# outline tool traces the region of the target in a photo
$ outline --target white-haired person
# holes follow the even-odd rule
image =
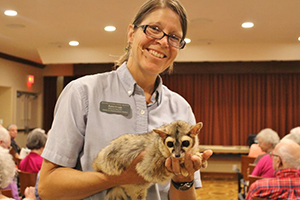
[[[20,158],[20,153],[21,149],[20,147],[15,140],[17,138],[18,134],[18,129],[17,125],[13,124],[11,124],[7,126],[7,131],[8,129],[11,139],[11,146],[13,149],[15,153],[15,157],[18,158]]]
[[[272,159],[269,154],[275,147],[279,142],[280,140],[278,133],[273,130],[269,128],[267,128],[262,130],[258,133],[256,137],[259,145],[264,152],[266,152],[266,154],[261,157],[260,158],[255,167],[251,175],[255,176],[266,177],[275,177],[274,170],[272,167]]]
[[[31,150],[29,154],[23,159],[21,161],[19,165],[19,169],[26,172],[31,173],[38,173],[40,170],[42,165],[43,159],[41,155],[44,149],[47,139],[47,135],[45,134],[45,130],[38,128],[36,128],[28,134],[27,138],[26,147]]]
[[[9,132],[4,127],[0,126],[0,148],[6,149],[9,150],[11,145],[11,140]],[[19,199],[19,194],[17,185],[14,179],[4,188],[2,189],[10,189],[13,197],[15,199]],[[15,165],[14,164],[13,169],[15,169]]]
[[[296,127],[292,129],[291,129],[289,134],[285,135],[283,138],[283,139],[285,138],[290,139],[294,141],[300,145],[300,127]]]
[[[276,173],[276,178],[269,178],[258,180],[251,185],[247,196],[245,200],[252,200],[253,197],[257,197],[267,199],[300,199],[300,178],[298,173],[298,169],[300,165],[300,145],[293,141],[289,139],[282,139],[276,146],[274,150],[270,154],[272,161],[273,167]]]
[[[0,147],[0,200],[12,200],[16,199],[18,200],[21,198],[15,198],[13,199],[3,195],[1,192],[1,189],[5,189],[13,180],[15,176],[16,171],[14,162],[11,155],[9,153],[8,149],[7,149]],[[27,187],[25,191],[25,198],[22,200],[35,200],[34,189],[34,187]]]

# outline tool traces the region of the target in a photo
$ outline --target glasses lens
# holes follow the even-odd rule
[[[145,34],[155,39],[161,39],[165,36],[167,36],[168,40],[168,43],[172,46],[176,48],[183,48],[185,45],[185,41],[180,38],[179,38],[174,35],[168,35],[166,34],[156,26],[146,25],[144,29]]]
[[[145,32],[146,34],[151,37],[155,39],[161,39],[164,35],[164,34],[158,27],[154,26],[152,26],[148,25],[147,27],[146,25]]]

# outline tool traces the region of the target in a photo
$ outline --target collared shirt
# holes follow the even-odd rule
[[[128,133],[136,134],[149,132],[153,129],[176,120],[182,120],[195,125],[195,118],[191,108],[185,99],[176,93],[169,90],[166,86],[162,85],[162,79],[158,77],[159,81],[158,86],[151,97],[152,103],[147,105],[143,90],[135,81],[128,69],[125,63],[115,71],[82,77],[74,81],[67,85],[58,100],[55,110],[55,117],[42,156],[48,160],[59,165],[78,169],[84,171],[93,171],[92,167],[92,163],[101,149],[108,145],[110,141],[121,135]],[[198,171],[195,175],[195,187],[201,187],[200,174]],[[86,199],[104,199],[104,192],[103,192]],[[101,102],[112,107],[111,113],[100,107]],[[169,186],[160,186],[160,190],[163,191],[166,197]],[[113,109],[116,102],[117,108],[121,109],[126,107],[127,111],[123,113]],[[153,189],[154,196],[147,198],[154,200],[160,198],[154,193],[158,190]]]
[[[269,199],[281,199],[288,200],[286,199],[293,200],[300,199],[300,178],[297,169],[284,169],[276,171],[276,178],[269,178],[258,180],[251,185],[247,196],[246,200],[250,200],[254,197],[266,197]]]

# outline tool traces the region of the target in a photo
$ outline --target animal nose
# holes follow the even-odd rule
[[[180,154],[176,154],[175,157],[178,158],[180,157]]]

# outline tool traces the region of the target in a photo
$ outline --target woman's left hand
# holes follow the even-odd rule
[[[207,150],[203,152],[202,157],[202,158],[196,155],[192,155],[188,152],[186,152],[184,160],[184,164],[186,169],[188,173],[188,176],[183,176],[181,173],[179,159],[173,158],[175,157],[170,157],[166,160],[165,165],[168,171],[169,171],[175,174],[174,178],[172,179],[176,182],[189,182],[193,180],[194,178],[194,173],[201,168],[203,162],[209,159],[212,154],[213,154],[212,150]]]

